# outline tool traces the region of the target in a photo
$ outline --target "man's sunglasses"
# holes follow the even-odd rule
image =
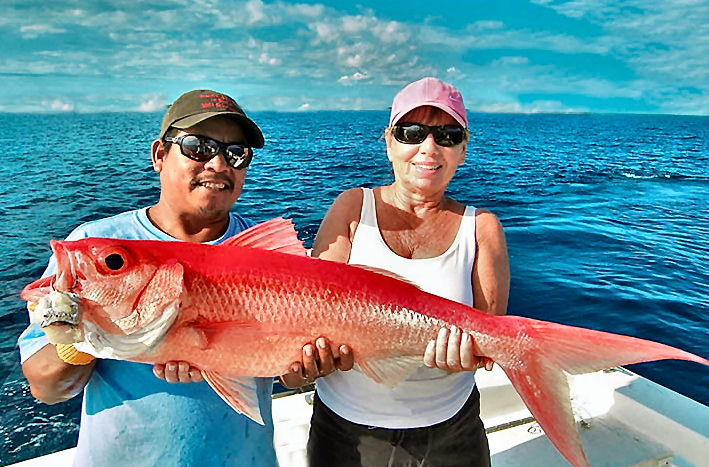
[[[236,169],[244,169],[250,164],[252,157],[252,149],[242,145],[233,143],[224,143],[205,136],[188,134],[177,137],[164,137],[165,142],[175,143],[179,144],[182,154],[188,158],[200,162],[206,162],[210,160],[221,152],[223,154],[228,165]]]
[[[434,141],[441,146],[448,147],[460,144],[466,138],[466,131],[463,127],[455,125],[429,126],[417,123],[401,123],[391,127],[391,131],[395,139],[400,142],[406,144],[419,144],[423,142],[429,134],[433,134]]]

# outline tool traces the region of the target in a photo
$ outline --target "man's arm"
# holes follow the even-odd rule
[[[48,344],[28,358],[22,365],[22,371],[30,385],[30,389],[33,396],[42,402],[49,404],[54,404],[68,400],[81,392],[88,381],[95,365],[95,360],[85,365],[75,365],[69,364],[60,359],[54,345]]]

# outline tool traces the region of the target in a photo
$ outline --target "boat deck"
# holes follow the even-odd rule
[[[629,467],[700,467],[709,465],[709,407],[703,405],[619,367],[613,370],[569,377],[573,409],[590,466]],[[568,465],[548,440],[520,399],[502,370],[497,365],[492,372],[478,371],[476,380],[481,393],[481,416],[487,428],[493,467],[544,467]],[[302,467],[306,466],[305,449],[308,435],[312,392],[276,395],[273,401],[276,451],[281,467]],[[41,465],[70,466],[73,458],[73,448],[14,465],[24,467],[35,467]]]
[[[613,370],[569,377],[573,409],[590,466],[629,467],[700,467],[709,465],[709,408],[622,368]],[[517,394],[502,370],[497,365],[492,372],[478,371],[476,380],[481,393],[481,415],[488,433],[493,467],[544,467],[569,465],[548,440]],[[281,467],[302,467],[306,465],[304,447],[307,439],[311,409],[308,400],[312,400],[312,393],[289,395],[274,399],[275,443]]]

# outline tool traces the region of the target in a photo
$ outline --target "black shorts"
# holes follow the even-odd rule
[[[471,395],[459,412],[446,421],[426,427],[403,429],[389,429],[356,424],[341,417],[331,410],[315,395],[309,438],[307,447],[308,463],[309,467],[383,467],[387,466],[448,467],[460,467],[465,466],[490,467],[490,454],[484,427],[479,415],[480,395],[476,386]]]

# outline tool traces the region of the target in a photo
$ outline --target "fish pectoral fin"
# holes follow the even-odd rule
[[[209,346],[209,338],[205,330],[199,327],[187,325],[183,327],[187,342],[191,342],[197,348],[201,350],[206,350]]]
[[[219,396],[231,407],[239,413],[248,417],[259,424],[264,425],[264,422],[260,412],[257,387],[255,378],[251,377],[245,377],[229,378],[224,376],[219,373],[211,371],[201,371],[203,377]]]
[[[375,360],[366,360],[357,362],[362,372],[377,383],[381,383],[391,388],[395,387],[414,371],[422,365],[423,361],[421,356],[399,356]]]
[[[251,227],[221,243],[222,246],[234,246],[254,248],[302,256],[308,256],[302,242],[298,238],[292,221],[278,217]]]

